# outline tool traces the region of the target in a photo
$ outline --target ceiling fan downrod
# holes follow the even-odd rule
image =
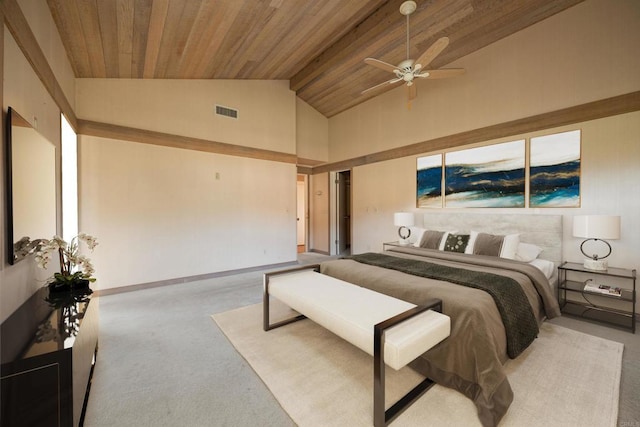
[[[401,4],[400,9],[400,13],[406,16],[406,25],[407,29],[406,34],[406,59],[409,60],[410,58],[410,45],[409,47],[410,39],[410,26],[409,22],[410,18],[408,17],[417,9],[417,4],[413,1],[406,1]]]

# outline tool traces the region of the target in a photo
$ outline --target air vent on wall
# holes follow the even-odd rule
[[[220,105],[216,105],[215,107],[215,111],[217,115],[225,116],[228,117],[236,119],[238,118],[238,110],[233,109],[228,107],[225,107]]]

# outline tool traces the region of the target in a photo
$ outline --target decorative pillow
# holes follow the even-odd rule
[[[495,235],[484,233],[478,233],[475,242],[473,249],[473,253],[478,255],[495,256],[499,256],[503,245],[504,240],[504,236],[500,235]]]
[[[486,233],[478,233],[474,243],[473,253],[479,255],[496,256],[508,259],[514,259],[515,257],[519,241],[519,234],[503,235],[494,235]]]
[[[449,234],[446,238],[444,249],[446,251],[464,253],[470,238],[470,235],[466,234]]]
[[[527,243],[519,242],[516,252],[515,256],[515,260],[526,262],[530,262],[536,259],[541,252],[542,252],[542,248],[536,245]]]
[[[436,231],[432,230],[426,230],[422,235],[421,239],[418,243],[420,248],[436,249],[440,249],[440,244],[445,234],[445,232]]]
[[[454,234],[458,232],[458,230],[455,230],[451,231],[445,231],[440,242],[440,244],[438,248],[438,250],[443,251],[445,250],[445,247],[446,241],[449,235]]]

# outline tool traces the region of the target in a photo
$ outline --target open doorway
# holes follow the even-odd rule
[[[337,172],[335,181],[336,187],[336,222],[335,220],[336,227],[335,238],[336,248],[336,254],[341,255],[349,255],[351,247],[351,170]]]
[[[307,227],[308,221],[307,198],[307,190],[308,186],[307,175],[301,174],[297,174],[297,197],[296,201],[297,211],[296,215],[297,221],[297,253],[307,252]]]

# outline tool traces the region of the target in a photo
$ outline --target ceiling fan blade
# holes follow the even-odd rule
[[[395,84],[402,81],[402,78],[396,78],[384,82],[380,84],[376,85],[361,92],[361,94],[364,94],[377,89],[394,84]]]
[[[420,64],[421,68],[425,68],[429,64],[448,46],[449,42],[449,37],[443,37],[434,42],[416,61],[414,67],[417,67],[418,64]]]
[[[418,74],[414,74],[414,77],[434,79],[446,78],[453,77],[461,75],[465,73],[465,69],[461,68],[451,68],[447,69],[425,70]]]
[[[382,69],[386,71],[394,72],[397,70],[401,70],[395,66],[382,61],[378,60],[374,58],[367,58],[363,61],[367,64]]]
[[[411,101],[417,97],[417,86],[414,81],[413,85],[407,86],[408,90],[408,100]]]

